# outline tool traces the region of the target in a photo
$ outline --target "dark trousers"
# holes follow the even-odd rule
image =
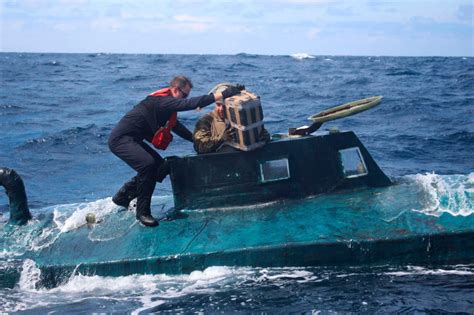
[[[163,174],[159,175],[159,170],[164,162],[164,160],[157,152],[144,142],[129,136],[121,136],[119,137],[109,139],[109,147],[112,152],[126,163],[137,172],[136,180],[137,182],[137,215],[150,214],[151,198],[156,185],[156,181],[162,181],[164,177]]]

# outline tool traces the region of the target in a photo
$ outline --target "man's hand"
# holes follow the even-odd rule
[[[222,136],[222,139],[226,142],[233,142],[235,139],[235,129],[233,128],[226,128]]]
[[[240,92],[241,91],[245,89],[245,86],[243,85],[238,84],[236,85],[227,87],[222,93],[222,95],[223,99],[239,94]]]

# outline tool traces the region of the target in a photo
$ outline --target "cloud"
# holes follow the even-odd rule
[[[467,5],[461,5],[458,7],[457,16],[460,20],[465,21],[472,23],[473,23],[474,15],[474,6],[473,4],[469,4]]]
[[[347,17],[356,15],[354,14],[354,10],[352,7],[342,8],[333,7],[329,7],[326,12],[330,15]]]
[[[52,51],[64,51],[63,42],[50,35],[56,30],[60,36],[78,38],[67,47],[71,51],[83,51],[88,44],[88,49],[104,51],[105,43],[110,44],[110,51],[148,51],[159,50],[165,52],[239,52],[246,50],[258,53],[281,53],[290,49],[327,54],[342,49],[342,54],[351,54],[345,42],[372,43],[374,37],[383,42],[391,44],[382,50],[388,52],[392,49],[394,54],[403,53],[403,49],[410,49],[406,46],[397,47],[407,39],[431,37],[433,43],[425,46],[425,52],[431,47],[445,46],[446,38],[453,38],[458,44],[452,46],[453,54],[472,55],[472,24],[474,7],[471,0],[452,0],[448,1],[430,0],[417,1],[401,0],[365,0],[361,1],[337,0],[119,0],[0,0],[3,45],[0,49],[14,51],[26,49],[32,51],[47,47]],[[155,48],[149,45],[149,39],[156,36],[167,39],[168,45]],[[215,37],[224,34],[233,40],[225,45],[215,46]],[[127,45],[125,40],[109,42],[110,38],[130,38],[135,45]],[[363,49],[354,48],[354,53],[362,53]],[[408,53],[417,53],[413,47]],[[38,38],[36,42],[25,39]],[[374,46],[376,52],[383,51]]]
[[[16,31],[20,31],[24,28],[25,24],[25,22],[20,20],[9,20],[8,23],[4,22],[2,22],[3,26],[2,24],[1,30],[6,33]]]
[[[88,4],[89,2],[89,0],[58,0],[59,5],[60,4],[69,5],[73,4],[75,5],[79,5]]]
[[[188,23],[187,26],[188,30],[196,32],[203,32],[209,29],[210,27],[210,25],[203,23]]]
[[[77,26],[70,23],[56,23],[53,25],[53,29],[56,30],[64,32],[68,32],[77,30]]]
[[[310,40],[314,40],[321,31],[321,29],[317,28],[312,28],[308,31],[307,35]]]
[[[285,3],[296,4],[316,4],[316,5],[332,3],[336,1],[334,0],[282,0],[281,2]]]
[[[121,29],[122,25],[121,21],[119,19],[113,18],[105,17],[103,18],[97,18],[91,21],[90,25],[93,30],[104,31],[116,31],[120,29]]]
[[[172,18],[178,23],[170,23],[164,26],[165,28],[174,29],[181,32],[185,33],[194,32],[203,32],[208,30],[214,26],[214,22],[212,18],[208,17],[197,16],[187,15],[176,15]]]
[[[120,14],[120,17],[125,20],[135,20],[139,21],[150,20],[162,20],[166,18],[162,13],[148,12],[132,12],[128,10],[122,10]]]
[[[255,28],[244,25],[224,25],[222,28],[223,31],[229,33],[250,33],[254,31],[255,29]]]
[[[176,15],[172,17],[174,18],[173,19],[179,22],[199,23],[208,23],[212,22],[212,18],[207,17],[203,17],[187,15]]]

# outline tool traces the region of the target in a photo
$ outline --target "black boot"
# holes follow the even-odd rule
[[[137,205],[136,216],[137,220],[141,222],[144,226],[154,227],[159,225],[158,220],[157,222],[151,214],[149,203],[146,206],[147,202],[143,202],[140,197],[139,197],[137,201]]]
[[[112,201],[116,204],[123,207],[128,208],[131,201],[137,197],[137,178],[133,177],[130,181],[126,182],[120,189],[112,198]]]
[[[149,214],[143,215],[138,215],[137,213],[137,220],[141,222],[144,225],[150,227],[155,227],[159,225],[158,221],[155,220],[154,217]]]

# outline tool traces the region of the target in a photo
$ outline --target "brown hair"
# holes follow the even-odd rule
[[[172,87],[178,87],[182,89],[189,85],[190,88],[193,88],[193,85],[190,79],[185,76],[177,76],[171,80],[170,85]]]

